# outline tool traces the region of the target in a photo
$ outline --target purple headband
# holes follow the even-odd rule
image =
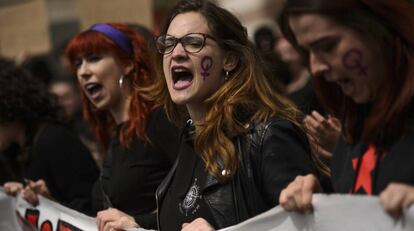
[[[131,55],[132,53],[132,45],[128,37],[123,33],[117,29],[108,24],[102,23],[92,25],[89,29],[91,31],[95,31],[99,32],[103,34],[107,37],[109,38],[122,49],[128,54]]]

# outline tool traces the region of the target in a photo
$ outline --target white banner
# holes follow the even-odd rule
[[[16,214],[16,200],[14,200],[7,196],[4,192],[3,188],[1,186],[0,189],[0,230],[3,231],[21,231],[21,229],[18,222]]]
[[[400,219],[396,220],[386,213],[381,206],[378,197],[369,196],[345,195],[333,194],[335,195],[328,195],[316,194],[313,198],[314,213],[305,215],[292,212],[286,212],[279,206],[238,225],[221,230],[224,231],[249,231],[253,230],[270,231],[352,231],[414,231],[414,206],[411,206],[409,210],[405,211],[403,215]]]
[[[20,226],[19,218],[15,211],[17,211],[19,215],[27,220],[37,228],[37,230],[44,231],[79,231],[83,230],[88,231],[97,231],[95,220],[95,218],[87,216],[83,214],[40,196],[39,199],[39,206],[33,207],[19,196],[17,198],[8,196],[5,194],[3,188],[0,187],[0,231],[21,231],[22,229]],[[141,231],[145,229],[137,229]],[[22,230],[27,231],[27,228]]]
[[[414,206],[407,210],[400,219],[395,220],[390,216],[384,212],[377,197],[342,195],[326,195],[318,194],[313,197],[314,203],[314,213],[306,215],[286,212],[279,206],[268,211],[260,215],[235,226],[229,227],[220,231],[249,231],[253,230],[262,231],[323,231],[347,231],[351,230],[372,231],[414,231]],[[22,231],[16,211],[22,216],[36,226],[38,230],[45,231],[53,230],[60,231],[77,231],[81,230],[90,231],[96,231],[95,219],[65,207],[40,196],[39,206],[34,207],[24,201],[19,197],[16,198],[7,196],[0,187],[0,231]],[[145,231],[145,229],[129,229],[137,231]]]

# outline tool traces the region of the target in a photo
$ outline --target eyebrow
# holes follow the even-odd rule
[[[167,34],[164,35],[167,37],[170,36],[168,37],[180,38],[193,34],[205,34],[209,36],[211,36],[207,33],[201,32],[193,32],[185,34],[183,36],[177,37],[173,35]]]
[[[338,36],[328,36],[330,35],[326,36],[322,38],[316,40],[308,44],[307,47],[312,48],[318,47],[319,46],[323,44],[324,43],[329,42],[335,39],[337,39]]]

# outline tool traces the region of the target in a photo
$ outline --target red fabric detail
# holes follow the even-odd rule
[[[359,171],[354,174],[357,174],[357,178],[354,187],[354,192],[358,191],[358,189],[362,188],[368,195],[372,195],[372,178],[371,174],[374,169],[376,164],[375,147],[374,145],[370,145],[366,152],[363,154],[361,162]],[[352,159],[352,164],[355,171],[357,170],[358,157]]]

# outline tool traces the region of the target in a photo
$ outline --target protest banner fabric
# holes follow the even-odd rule
[[[382,209],[378,197],[361,196],[351,195],[331,195],[315,194],[313,200],[314,208],[314,212],[310,214],[300,214],[292,212],[286,212],[279,206],[237,225],[220,230],[223,231],[248,231],[252,230],[265,231],[347,231],[351,230],[376,231],[410,231],[414,230],[414,206],[404,212],[403,216],[399,219],[395,220]],[[20,197],[15,198],[6,195],[0,187],[0,231],[26,231],[20,228],[19,221],[16,211],[23,217],[27,219],[41,231],[51,230],[62,231],[77,231],[81,230],[92,231],[96,231],[95,218],[87,216],[44,198],[40,197],[39,205],[34,207],[27,203]],[[146,231],[140,228],[138,229],[128,229],[128,231]]]

